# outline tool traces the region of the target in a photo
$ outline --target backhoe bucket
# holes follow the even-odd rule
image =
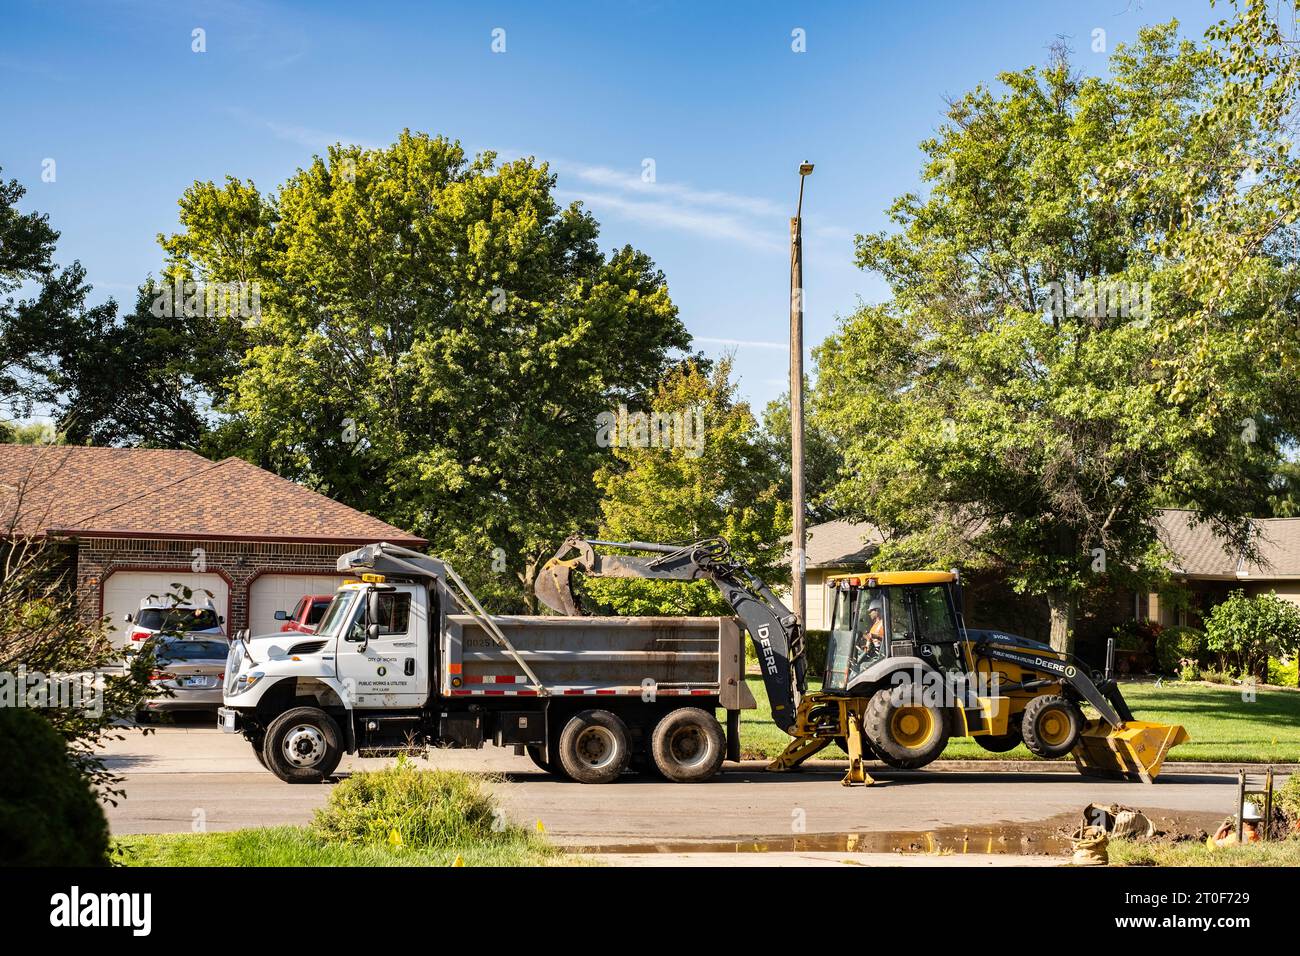
[[[567,616],[582,616],[582,612],[572,591],[572,574],[574,562],[557,561],[553,559],[540,570],[534,583],[534,593],[543,605],[560,614]]]
[[[1089,720],[1072,752],[1077,768],[1083,775],[1139,780],[1148,784],[1153,782],[1171,748],[1190,739],[1183,726],[1141,721],[1127,721],[1117,730],[1103,720]]]

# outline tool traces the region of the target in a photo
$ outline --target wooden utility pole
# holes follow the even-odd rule
[[[792,609],[801,626],[806,630],[806,594],[805,590],[806,542],[804,487],[803,338],[803,273],[801,215],[804,182],[814,166],[806,162],[800,165],[800,187],[796,215],[791,221],[790,380],[791,464],[793,536],[791,560],[792,570]]]

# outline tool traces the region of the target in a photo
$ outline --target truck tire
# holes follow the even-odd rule
[[[1008,718],[1008,732],[1002,735],[985,735],[975,736],[970,738],[983,749],[992,753],[1004,753],[1009,751],[1024,742],[1021,726],[1023,713]]]
[[[289,783],[323,783],[337,767],[343,754],[341,730],[335,720],[324,711],[314,707],[296,707],[277,717],[268,727],[263,747],[263,754],[267,767],[280,779]]]
[[[605,710],[586,710],[571,718],[561,732],[558,749],[559,762],[565,774],[579,783],[597,784],[614,782],[628,765],[630,754],[629,734],[626,725],[617,715]]]
[[[726,738],[721,726],[713,715],[699,708],[689,707],[674,710],[663,717],[655,727],[651,741],[651,756],[658,771],[667,779],[674,782],[689,783],[707,780],[718,772],[726,756]]]
[[[1022,729],[1025,744],[1035,756],[1045,759],[1054,759],[1069,753],[1075,746],[1084,725],[1083,714],[1076,704],[1063,696],[1054,694],[1033,698],[1025,708]]]
[[[898,769],[915,769],[925,766],[940,756],[947,744],[950,734],[950,716],[946,709],[925,703],[920,688],[908,687],[879,689],[870,699],[863,715],[863,729],[872,749],[884,763]]]
[[[563,778],[566,776],[562,770],[546,760],[544,746],[537,745],[526,747],[528,756],[539,769],[546,773]]]

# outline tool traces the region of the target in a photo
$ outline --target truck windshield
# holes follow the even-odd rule
[[[351,617],[351,611],[355,603],[359,592],[355,591],[340,591],[330,604],[316,631],[319,636],[330,637]]]

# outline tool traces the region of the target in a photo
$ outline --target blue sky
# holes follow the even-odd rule
[[[1064,35],[1081,71],[1104,73],[1107,56],[1093,51],[1093,30],[1104,30],[1106,50],[1133,38],[1141,25],[1178,18],[1190,36],[1225,14],[1202,0],[1109,0],[898,3],[504,3],[36,2],[7,0],[0,22],[0,90],[6,113],[0,132],[0,167],[29,188],[24,207],[48,212],[61,237],[59,260],[81,259],[100,298],[132,299],[135,285],[162,262],[155,237],[176,227],[176,199],[191,181],[236,175],[270,191],[332,141],[388,144],[404,126],[460,139],[466,147],[551,161],[562,200],[581,199],[602,223],[602,247],[632,243],[655,258],[699,347],[713,354],[735,349],[741,394],[759,406],[784,391],[788,321],[788,232],[802,159],[816,162],[804,205],[807,342],[819,343],[859,302],[886,298],[883,283],[853,266],[853,235],[883,228],[890,200],[918,185],[919,143],[941,123],[945,101],[1004,71],[1042,62],[1050,43]],[[191,51],[195,28],[206,32],[206,53]],[[42,182],[42,162],[55,160],[55,182]],[[504,30],[505,53],[493,53],[493,30]],[[794,30],[803,30],[806,50],[794,52]],[[654,161],[654,183],[641,178],[647,160]]]

